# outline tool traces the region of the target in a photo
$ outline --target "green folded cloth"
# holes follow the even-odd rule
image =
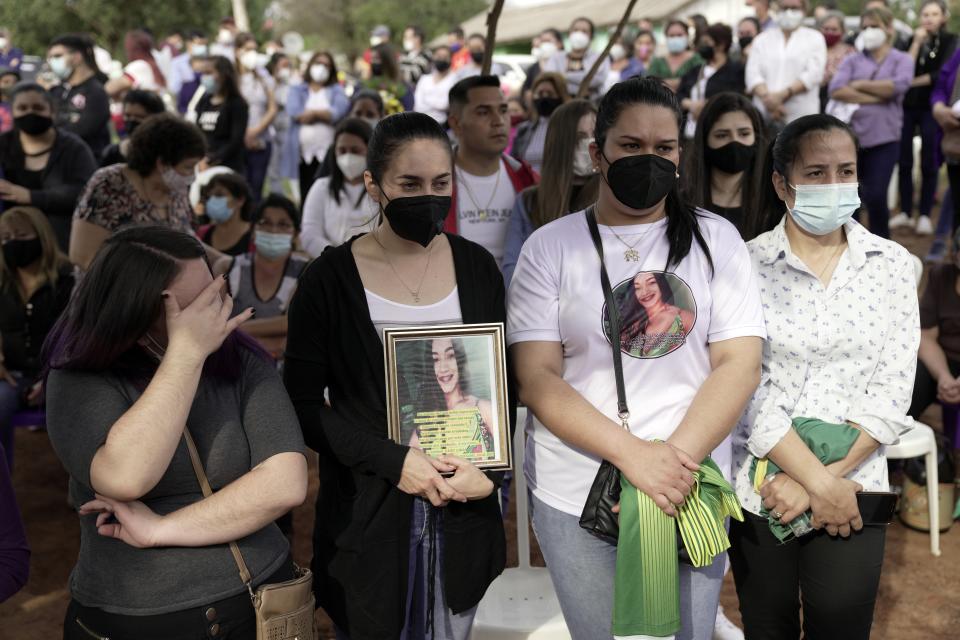
[[[827,465],[845,458],[860,434],[859,430],[848,424],[829,423],[815,418],[797,417],[792,420],[792,427],[801,439],[823,464]],[[754,457],[751,465],[750,476],[753,480],[754,489],[758,493],[767,476],[782,471],[773,461],[766,458],[758,459]],[[786,542],[794,535],[788,524],[782,524],[768,512],[767,508],[761,505],[761,516],[767,516],[770,530],[781,543]]]
[[[621,474],[621,496],[612,631],[615,636],[645,635],[659,637],[675,635],[680,629],[677,533],[679,527],[680,535],[694,565],[699,567],[711,564],[716,556],[730,546],[723,519],[730,516],[742,521],[742,513],[734,491],[712,459],[707,457],[693,475],[696,482],[675,519],[665,515],[648,496],[636,488]]]

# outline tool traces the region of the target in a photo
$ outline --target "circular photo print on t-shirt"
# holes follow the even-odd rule
[[[635,358],[657,358],[673,352],[683,346],[696,321],[696,302],[692,291],[688,284],[674,273],[662,271],[643,271],[617,285],[612,292],[619,309],[621,350],[625,354]],[[603,328],[608,340],[612,341],[607,305],[603,305]]]

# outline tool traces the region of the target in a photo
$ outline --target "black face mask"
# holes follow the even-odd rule
[[[371,74],[374,76],[378,76],[382,75],[383,67],[382,63],[371,63],[370,67],[371,69]]]
[[[443,196],[428,195],[424,196],[403,197],[390,200],[384,210],[384,214],[390,226],[397,235],[406,240],[417,243],[424,247],[428,246],[433,239],[442,232],[451,204],[451,196]]]
[[[8,268],[13,269],[22,268],[30,265],[42,256],[42,246],[39,238],[34,238],[30,239],[16,239],[5,242],[2,246],[3,258]]]
[[[709,61],[712,60],[715,54],[715,50],[713,46],[709,45],[701,45],[697,50],[698,55],[705,61]]]
[[[451,60],[435,60],[434,63],[435,70],[441,73],[446,72],[450,68],[451,64]]]
[[[610,164],[605,179],[617,200],[632,209],[639,210],[649,209],[665,198],[674,187],[677,179],[677,166],[669,160],[658,155],[644,154],[623,157]]]
[[[754,159],[756,151],[756,144],[748,146],[738,142],[730,142],[719,148],[706,147],[704,158],[709,165],[729,174],[734,174],[742,172],[750,166]]]
[[[132,136],[134,132],[141,123],[141,121],[137,120],[124,120],[124,129],[126,133],[127,137]]]
[[[538,98],[534,100],[534,105],[539,115],[543,117],[549,117],[556,109],[562,105],[562,101],[558,98],[548,97]]]
[[[747,48],[752,42],[754,36],[743,36],[745,37],[740,37],[738,41],[740,49],[743,50]]]
[[[485,51],[471,51],[470,56],[474,63],[479,65],[483,63],[485,55]]]
[[[19,130],[29,135],[40,135],[48,131],[53,125],[53,121],[51,117],[35,113],[29,113],[16,117],[14,120],[15,127]]]

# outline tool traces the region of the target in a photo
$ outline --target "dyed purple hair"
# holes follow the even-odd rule
[[[157,362],[137,343],[164,312],[161,293],[169,288],[181,271],[183,261],[207,258],[203,246],[191,235],[164,227],[151,226],[131,228],[120,232],[107,239],[74,293],[68,306],[48,335],[43,347],[44,377],[53,369],[96,371],[111,371],[145,386],[156,371]],[[270,357],[252,337],[235,330],[205,362],[203,375],[235,380],[239,378],[242,368],[242,351],[247,350],[268,361]]]

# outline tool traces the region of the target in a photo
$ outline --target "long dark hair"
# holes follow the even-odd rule
[[[405,144],[418,139],[437,140],[449,153],[451,168],[453,164],[453,152],[450,141],[443,129],[431,116],[418,112],[403,112],[388,116],[379,122],[369,140],[367,152],[367,168],[377,183],[381,185],[384,174],[396,155]]]
[[[223,56],[214,56],[210,59],[220,79],[220,83],[219,90],[227,100],[238,99],[244,99],[239,89],[237,74],[234,64],[227,58]]]
[[[372,48],[372,51],[377,52],[381,60],[382,70],[381,77],[385,78],[393,82],[400,82],[400,72],[395,51],[392,46],[387,43],[382,43]]]
[[[523,192],[530,220],[534,230],[570,212],[574,204],[572,200],[574,183],[573,162],[578,142],[577,135],[578,124],[583,115],[596,114],[596,108],[587,100],[575,99],[557,108],[551,117],[546,132],[542,176],[539,185],[532,186]],[[595,175],[588,178],[578,197],[578,203],[595,203],[600,179]]]
[[[602,99],[598,111],[595,138],[596,145],[602,150],[605,145],[607,133],[625,109],[634,105],[647,105],[665,108],[673,112],[677,125],[677,136],[683,130],[684,116],[677,97],[662,80],[648,77],[636,77],[615,85]],[[696,211],[682,200],[679,189],[676,184],[666,197],[667,237],[669,244],[667,267],[678,264],[689,254],[694,237],[703,251],[712,271],[713,263],[709,248],[701,232]]]
[[[328,151],[328,161],[330,169],[329,194],[340,205],[340,194],[344,188],[345,176],[336,161],[336,147],[338,138],[342,134],[350,134],[361,138],[369,148],[370,139],[373,131],[367,122],[359,118],[346,118],[339,123],[335,130],[334,143]],[[366,193],[362,189],[355,206],[359,206]]]
[[[107,82],[108,77],[98,66],[95,55],[95,42],[92,37],[86,34],[78,33],[69,33],[58,36],[51,42],[50,46],[60,45],[66,48],[80,53],[84,63],[91,70],[98,81],[102,84]]]
[[[426,344],[423,351],[422,372],[422,379],[426,380],[425,386],[420,389],[420,400],[418,404],[420,411],[446,411],[447,407],[444,393],[436,379],[431,340]],[[458,385],[463,396],[468,396],[470,392],[467,356],[462,340],[457,338],[451,339],[458,370]]]
[[[773,173],[777,172],[786,179],[799,152],[799,145],[808,135],[836,130],[842,131],[849,135],[859,154],[859,145],[857,137],[847,124],[833,116],[825,114],[814,114],[801,117],[786,125],[768,147],[764,162],[761,196],[759,206],[752,210],[744,209],[744,227],[745,237],[753,238],[776,227],[784,213],[784,204],[774,188]]]
[[[686,160],[685,169],[681,177],[681,191],[685,200],[695,206],[707,209],[712,202],[710,166],[706,163],[706,153],[709,135],[715,124],[723,115],[733,112],[744,112],[750,120],[754,131],[756,152],[752,164],[744,170],[740,181],[741,205],[743,211],[755,211],[759,202],[764,174],[763,169],[764,153],[767,147],[763,121],[758,111],[748,99],[741,94],[729,92],[724,92],[714,96],[708,100],[699,117],[693,142],[685,151]],[[748,240],[753,237],[743,236]]]
[[[158,364],[137,344],[154,323],[165,315],[161,293],[169,288],[181,271],[183,260],[207,259],[205,250],[198,240],[189,234],[158,226],[128,228],[106,239],[74,293],[68,306],[48,335],[42,349],[45,376],[53,369],[93,371],[111,371],[139,383],[148,382]],[[234,380],[241,375],[243,348],[262,356],[264,352],[250,337],[235,331],[204,364],[204,374]]]
[[[637,299],[635,281],[635,276],[630,281],[623,296],[619,301],[618,307],[621,318],[621,337],[633,336],[645,332],[649,319],[644,307]],[[661,297],[664,303],[670,305],[674,305],[674,293],[665,273],[654,271],[652,274],[660,291]]]
[[[231,194],[234,199],[242,199],[243,203],[240,210],[240,217],[243,222],[252,222],[255,205],[250,187],[243,175],[231,171],[213,175],[205,186],[205,190],[208,194],[215,186],[221,186]]]

